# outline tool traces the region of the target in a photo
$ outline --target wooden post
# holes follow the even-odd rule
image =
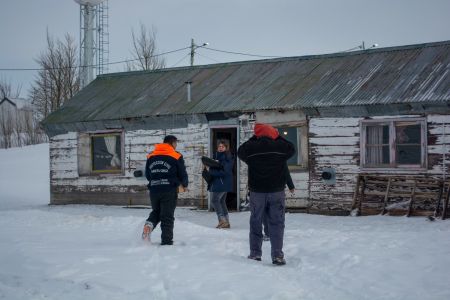
[[[447,191],[446,196],[444,201],[442,217],[442,220],[445,220],[446,218],[448,205],[450,194],[450,181],[447,186]],[[444,186],[445,188],[445,185]]]
[[[386,207],[389,195],[390,188],[391,184],[391,178],[389,178],[388,181],[387,188],[385,194],[384,200],[383,203],[382,214],[384,215],[386,212]]]
[[[351,210],[355,209],[356,207],[358,197],[359,193],[360,184],[361,180],[361,175],[358,175],[354,194],[352,203]]]
[[[438,216],[440,212],[440,206],[442,195],[443,187],[443,183],[440,183],[439,189],[440,187],[439,194],[437,200],[435,209],[434,214],[435,219],[437,216],[438,218]]]
[[[413,186],[410,200],[408,209],[407,213],[407,217],[410,217],[412,210],[413,206],[413,202],[415,198],[416,187],[417,185],[417,180],[414,180],[414,186]]]
[[[362,179],[363,183],[362,184],[361,192],[361,196],[358,207],[359,208],[359,212],[358,215],[362,215],[362,203],[364,200],[365,196],[364,192],[365,193],[366,182],[367,180],[367,176],[364,176]]]

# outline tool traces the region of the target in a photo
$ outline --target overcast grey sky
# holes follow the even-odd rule
[[[131,28],[137,29],[140,22],[157,28],[157,40],[159,51],[164,52],[189,46],[191,37],[199,44],[209,42],[209,47],[222,50],[272,56],[297,56],[337,52],[356,47],[364,40],[367,46],[376,43],[383,47],[450,40],[450,0],[260,0],[109,0],[110,62],[120,61],[131,57]],[[52,36],[62,39],[65,33],[70,33],[79,43],[79,5],[72,0],[0,0],[0,68],[38,68],[34,60],[45,48],[46,29]],[[26,97],[36,72],[30,71],[0,71],[0,79],[5,79],[14,85],[22,84],[22,96]],[[242,60],[257,59],[199,49],[195,59],[197,64],[207,64]],[[171,67],[185,57],[177,66],[189,65],[188,50],[166,56],[167,67]],[[116,65],[110,71],[123,71],[124,65]]]

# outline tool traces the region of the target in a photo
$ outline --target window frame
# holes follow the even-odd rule
[[[394,118],[392,119],[380,119],[360,120],[360,166],[363,171],[368,170],[374,171],[378,170],[382,171],[389,170],[427,170],[427,124],[425,118]],[[397,164],[396,149],[397,143],[396,128],[398,123],[414,123],[421,126],[421,145],[421,160],[420,164]],[[379,167],[371,165],[367,165],[366,159],[367,143],[367,127],[376,125],[380,125],[378,126],[389,125],[389,165],[384,165]]]
[[[297,144],[296,146],[298,151],[296,151],[297,159],[297,163],[300,159],[301,162],[294,165],[288,165],[289,170],[304,170],[308,168],[308,132],[306,124],[275,124],[274,127],[278,130],[282,128],[295,128],[297,136]]]
[[[125,140],[124,131],[112,130],[107,130],[103,131],[99,131],[91,132],[79,133],[79,137],[81,135],[88,140],[88,145],[85,141],[84,146],[89,148],[84,150],[85,155],[87,152],[88,156],[80,157],[82,156],[78,155],[78,173],[80,177],[91,176],[106,176],[113,175],[111,176],[123,175],[125,170],[125,147],[124,142]],[[104,137],[106,136],[114,136],[119,137],[120,141],[120,159],[121,165],[119,169],[115,170],[93,170],[93,157],[94,147],[92,142],[92,138],[97,137]],[[84,164],[88,164],[88,170],[81,170],[80,164],[80,160],[84,160]],[[80,137],[78,139],[80,142]],[[80,148],[78,151],[80,152]]]

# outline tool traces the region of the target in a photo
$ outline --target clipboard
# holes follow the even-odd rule
[[[223,168],[223,166],[218,162],[220,161],[215,160],[205,156],[202,156],[201,158],[203,165],[204,165],[208,167],[219,168]]]

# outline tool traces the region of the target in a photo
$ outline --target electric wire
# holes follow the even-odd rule
[[[171,68],[175,67],[176,66],[182,61],[190,55],[190,53],[187,54],[181,58],[181,59],[171,66]]]
[[[217,63],[221,63],[221,62],[209,57],[198,52],[195,53],[198,54],[198,55],[210,60],[213,61]]]
[[[71,69],[79,68],[92,67],[98,67],[97,63],[96,65],[92,65],[74,66],[69,67],[49,68],[0,68],[0,71],[45,71],[50,70]],[[156,57],[181,51],[184,50],[191,48],[189,47],[186,47],[182,48],[157,54],[150,56],[151,57]],[[112,65],[130,62],[137,61],[139,61],[139,58],[135,59],[131,59],[114,62],[112,62],[104,64],[105,65]]]
[[[95,65],[85,65],[65,67],[45,68],[0,68],[0,71],[46,71],[51,70],[70,69],[90,67],[99,67],[96,63]],[[239,52],[229,51],[223,50],[202,46],[201,48],[206,49],[212,51],[230,54],[246,56],[264,58],[280,58],[283,56],[271,56],[254,54]],[[192,47],[188,46],[182,48],[153,55],[149,57],[156,57],[173,53],[185,50]],[[135,59],[131,59],[107,63],[103,65],[113,65],[127,63],[135,61],[139,61],[139,58]],[[218,63],[220,62],[207,56],[201,54],[197,52],[198,55],[202,56]],[[185,57],[191,55],[189,53],[171,67],[174,67],[180,63]]]
[[[363,49],[362,48],[361,44],[360,46],[358,46],[345,50],[339,52],[347,52],[359,49]]]
[[[246,53],[230,51],[216,49],[208,47],[202,47],[203,49],[207,49],[213,51],[225,53],[232,54],[247,56],[255,57],[266,58],[280,58],[283,56],[271,56],[261,55]]]

